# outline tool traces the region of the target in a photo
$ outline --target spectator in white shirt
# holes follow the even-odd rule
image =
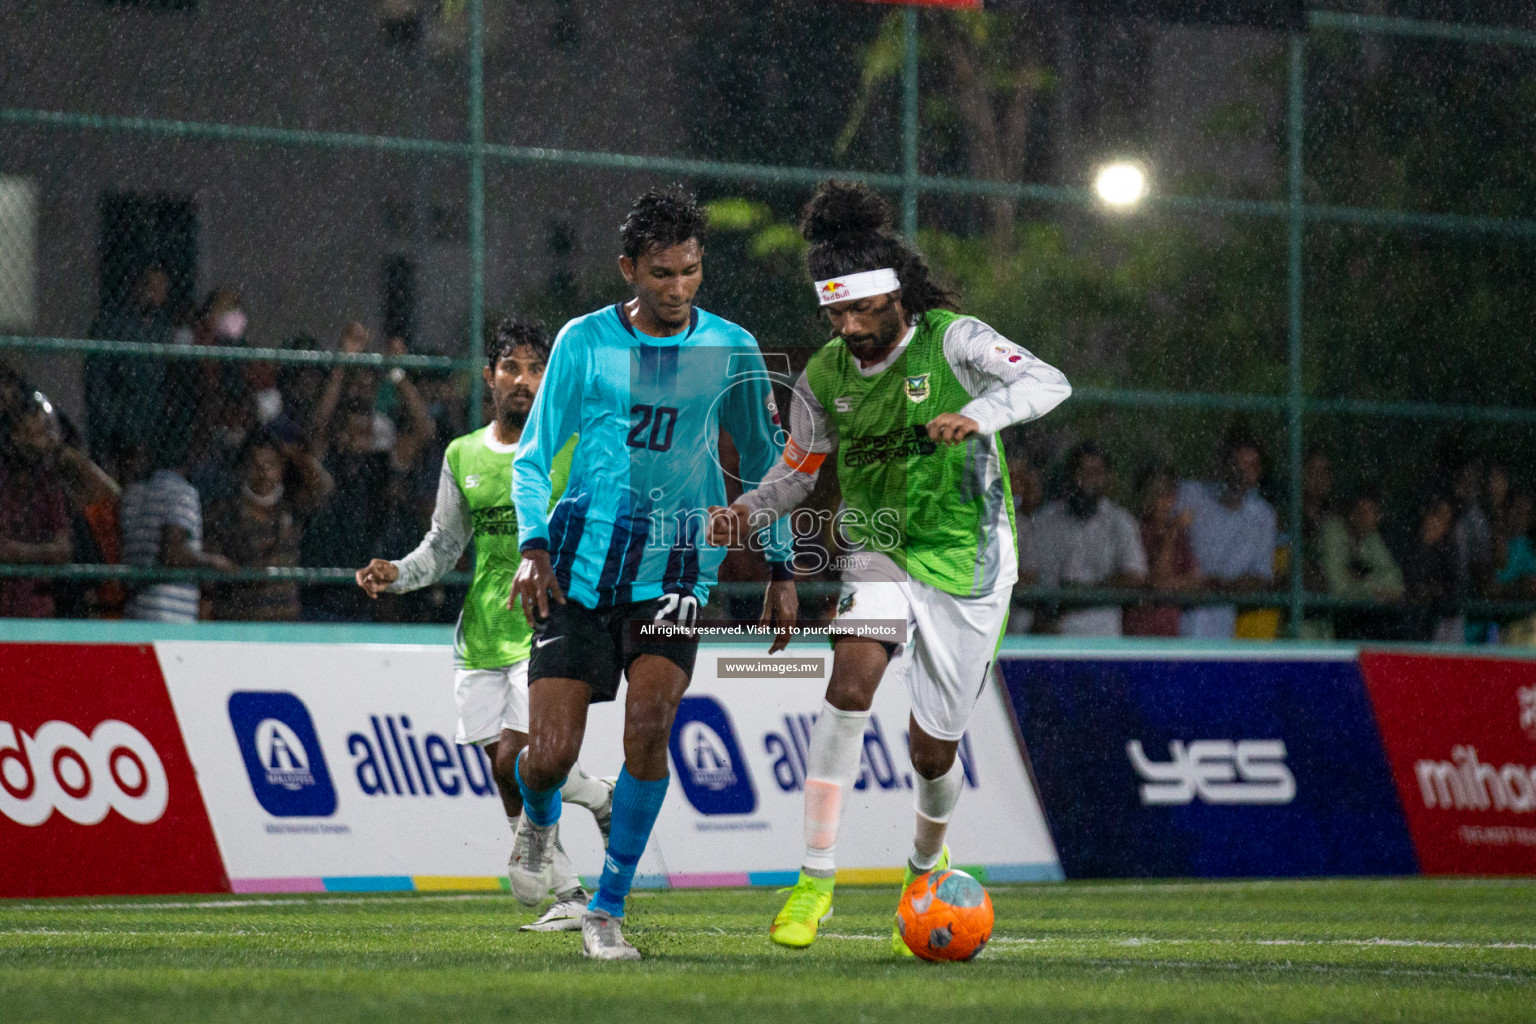
[[[1222,482],[1183,481],[1179,488],[1176,513],[1191,512],[1190,540],[1208,589],[1237,594],[1268,590],[1274,586],[1273,567],[1277,533],[1276,511],[1257,492],[1263,473],[1263,457],[1257,441],[1249,434],[1235,430],[1222,442]],[[1229,639],[1235,634],[1236,606],[1225,604],[1190,608],[1181,615],[1180,633],[1185,637]]]
[[[1034,517],[1026,568],[1037,574],[1038,584],[1044,587],[1070,587],[1129,588],[1146,584],[1147,563],[1136,518],[1105,495],[1110,477],[1107,457],[1098,443],[1086,441],[1076,446],[1068,457],[1068,495],[1043,507]],[[1115,604],[1065,608],[1057,618],[1055,632],[1075,636],[1119,636],[1122,632],[1122,607]]]

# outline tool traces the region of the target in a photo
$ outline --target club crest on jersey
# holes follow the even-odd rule
[[[929,374],[924,374],[905,377],[905,392],[909,400],[914,403],[920,403],[926,400],[930,393]]]

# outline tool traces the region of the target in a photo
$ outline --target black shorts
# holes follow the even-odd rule
[[[623,674],[637,657],[648,653],[670,660],[691,678],[699,640],[690,633],[686,636],[646,635],[641,627],[652,624],[685,627],[695,624],[698,612],[697,599],[692,595],[668,594],[658,598],[590,610],[569,599],[565,604],[553,603],[548,617],[534,624],[528,679],[530,683],[545,678],[567,678],[586,682],[592,689],[592,703],[614,700]]]

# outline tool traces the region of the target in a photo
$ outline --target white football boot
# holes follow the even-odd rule
[[[637,961],[641,959],[641,953],[624,938],[621,929],[621,921],[600,910],[588,910],[581,919],[584,957],[600,960]]]
[[[525,811],[520,817],[509,862],[509,878],[514,895],[523,905],[536,906],[547,897],[553,885],[555,854],[559,848],[559,821],[543,827],[532,824]]]

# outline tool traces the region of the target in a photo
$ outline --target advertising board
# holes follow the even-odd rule
[[[1347,654],[1337,659],[1042,658],[1005,658],[1001,670],[1064,871],[1069,878],[1179,876],[1279,876],[1413,873],[1417,865],[1357,665]]]
[[[153,651],[147,646],[50,644],[0,644],[0,896],[21,897],[228,891],[228,882]]]
[[[235,891],[445,888],[495,888],[501,885],[512,836],[483,753],[454,745],[451,652],[440,646],[162,642],[156,648]],[[721,678],[720,660],[762,654],[760,648],[702,647],[693,682],[676,718],[670,744],[674,781],[638,873],[642,885],[784,884],[793,880],[803,853],[802,796],[810,728],[822,702],[829,652],[817,678]],[[1059,878],[1060,869],[998,691],[989,686],[961,746],[967,787],[950,831],[955,857],[994,880]],[[860,779],[845,814],[838,855],[849,879],[897,880],[909,848],[914,816],[906,736],[910,702],[897,684],[880,689],[866,733]],[[591,774],[615,776],[622,763],[622,690],[617,701],[592,707],[581,762]],[[570,806],[562,821],[562,841],[580,872],[595,876],[604,857],[597,830],[584,810]]]
[[[1429,873],[1536,874],[1536,663],[1513,659],[1365,652],[1361,654],[1361,666],[1423,872]]]

